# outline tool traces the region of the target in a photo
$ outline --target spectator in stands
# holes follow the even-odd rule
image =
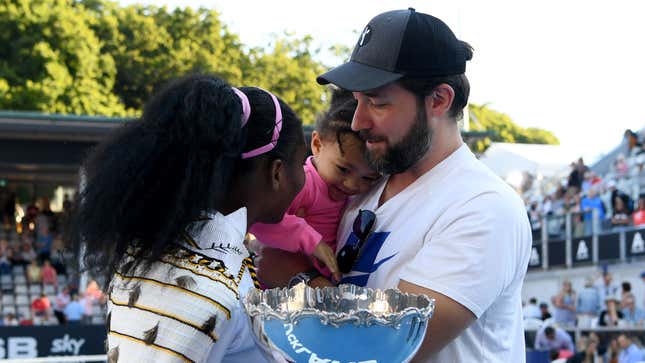
[[[614,210],[616,207],[616,197],[620,197],[622,200],[625,208],[629,213],[633,213],[633,203],[630,196],[617,188],[615,181],[610,181],[607,186],[611,194],[611,205]]]
[[[567,183],[568,189],[571,193],[576,194],[581,190],[582,180],[582,176],[580,173],[576,163],[572,162],[570,166],[571,168],[570,174],[569,174]]]
[[[67,270],[65,262],[65,255],[64,257],[65,251],[62,238],[55,238],[52,246],[51,257],[51,261],[50,261],[52,265],[56,271],[57,275],[67,275]],[[66,252],[69,253],[69,251]]]
[[[633,295],[631,291],[631,285],[628,281],[624,281],[621,285],[621,301],[620,308],[623,309],[626,305],[626,299],[631,298],[629,297],[633,298]]]
[[[86,298],[87,298],[92,302],[98,301],[102,301],[104,295],[98,284],[96,280],[90,280],[88,283],[87,287],[84,294]]]
[[[565,280],[562,285],[562,288],[558,294],[552,298],[552,303],[554,307],[554,319],[555,323],[564,326],[575,326],[576,320],[576,309],[575,305],[576,299],[576,294],[572,287],[571,281]]]
[[[18,326],[19,324],[19,322],[15,315],[13,313],[10,313],[6,314],[3,320],[3,325],[6,326]]]
[[[32,315],[35,319],[37,317],[44,321],[49,320],[50,315],[51,303],[48,298],[46,294],[42,293],[40,297],[35,299],[34,300],[31,305]]]
[[[592,336],[580,336],[580,338],[576,340],[576,353],[565,362],[570,363],[595,363],[595,358],[597,353],[598,347],[598,343],[597,339],[593,339]]]
[[[72,297],[70,302],[66,305],[64,309],[64,313],[66,318],[67,325],[76,325],[80,324],[85,315],[85,307],[80,303],[78,295],[74,294]]]
[[[38,207],[35,199],[32,199],[31,203],[28,205],[24,215],[21,220],[23,233],[28,234],[33,234],[36,226],[36,216],[38,216]]]
[[[30,265],[28,266],[27,271],[27,279],[30,284],[38,284],[42,283],[42,270],[41,268],[36,260],[32,260]]]
[[[624,139],[626,140],[627,146],[627,150],[630,155],[635,152],[641,147],[641,143],[639,142],[637,134],[630,129],[627,129],[624,134]]]
[[[598,324],[600,326],[608,326],[612,327],[614,326],[618,326],[620,321],[624,317],[622,313],[619,308],[620,304],[620,299],[616,296],[607,296],[605,299],[606,308],[600,313]]]
[[[637,210],[632,214],[633,222],[634,226],[643,225],[645,224],[645,196],[641,195],[638,200]]]
[[[611,338],[606,346],[601,349],[599,347],[599,355],[602,355],[602,362],[613,363],[618,363],[618,353],[620,352],[620,348],[618,344],[617,339]]]
[[[622,198],[616,194],[613,201],[613,214],[611,218],[611,223],[612,227],[622,227],[629,226],[631,222],[630,213],[627,209]]]
[[[51,285],[58,286],[57,272],[56,271],[51,264],[49,260],[44,260],[42,269],[41,273],[42,279],[43,284],[47,285],[47,284]]]
[[[560,350],[558,350],[554,349],[550,351],[550,363],[566,363],[566,358],[561,357],[561,353]]]
[[[56,295],[54,303],[54,314],[60,324],[62,325],[66,323],[66,316],[64,312],[67,305],[71,302],[70,289],[66,286]]]
[[[591,171],[587,171],[584,175],[583,180],[581,187],[581,191],[583,194],[587,194],[592,185],[593,177],[594,176]]]
[[[538,331],[535,338],[534,348],[537,350],[566,350],[572,352],[576,351],[571,336],[565,331],[557,327],[547,325]]]
[[[597,281],[595,284],[599,294],[600,300],[603,304],[608,296],[612,296],[616,297],[619,293],[619,288],[613,281],[613,277],[611,273],[607,271],[602,273],[602,278]]]
[[[529,220],[531,224],[532,230],[535,231],[540,230],[542,221],[541,220],[542,216],[539,209],[539,205],[537,201],[533,201],[530,205],[528,213]]]
[[[628,175],[629,171],[629,167],[625,159],[625,155],[621,153],[617,157],[617,158],[614,163],[614,167],[617,175],[620,177],[625,177]]]
[[[548,309],[548,304],[544,302],[543,302],[539,305],[541,316],[541,318],[540,319],[544,321],[548,319],[551,319],[552,316]]]
[[[537,298],[533,297],[529,299],[529,303],[524,307],[523,311],[523,315],[524,319],[541,319],[542,315],[539,307],[537,303]]]
[[[576,309],[577,316],[579,325],[588,326],[592,318],[598,316],[600,309],[600,299],[598,291],[593,285],[593,280],[588,277],[585,281],[584,287],[578,294]]]
[[[45,259],[49,260],[51,257],[51,250],[53,242],[53,235],[49,228],[49,224],[41,224],[38,228],[37,242],[36,244],[37,248],[38,260],[41,264]]]
[[[639,307],[636,306],[635,302],[635,298],[631,290],[631,284],[627,282],[622,283],[623,289],[621,300],[620,308],[623,315],[623,320],[628,323],[632,325],[643,325],[645,318],[645,311]]]
[[[82,321],[86,324],[90,324],[92,315],[93,315],[94,309],[93,299],[91,295],[89,296],[86,295],[82,293],[79,293],[79,298],[78,300],[80,304],[83,308],[83,312]]]
[[[27,265],[31,263],[32,261],[36,260],[36,254],[30,242],[24,242],[22,245],[21,255],[22,263],[23,265]]]
[[[0,274],[11,274],[11,264],[10,259],[12,255],[10,247],[7,240],[3,239],[4,240],[0,240]]]
[[[581,199],[580,194],[567,193],[565,196],[565,213],[571,213],[572,227],[572,233],[574,237],[581,237],[584,233],[584,225],[581,212],[580,205]]]
[[[642,352],[636,345],[633,341],[632,338],[623,333],[618,336],[617,341],[620,347],[621,351],[618,357],[618,363],[638,363],[642,361],[645,357]]]
[[[48,196],[43,196],[40,200],[41,207],[38,216],[36,217],[37,223],[37,227],[46,223],[47,227],[47,231],[51,233],[57,231],[57,223],[55,215],[51,209],[51,205]],[[44,223],[41,222],[43,216],[46,219]]]
[[[551,210],[557,215],[562,215],[566,214],[566,207],[564,197],[567,191],[563,188],[561,187],[556,190],[556,191],[553,196]]]
[[[605,218],[605,208],[600,198],[597,194],[597,187],[591,187],[587,195],[582,199],[581,204],[581,210],[585,212],[583,217],[584,223],[584,235],[591,235],[593,230],[593,211],[597,211],[596,212],[598,216],[598,221],[602,222]]]

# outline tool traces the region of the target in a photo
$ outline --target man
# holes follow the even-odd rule
[[[466,62],[472,58],[472,47],[457,39],[447,25],[435,17],[409,9],[383,13],[373,18],[360,34],[350,61],[318,77],[320,84],[332,83],[341,88],[353,91],[358,103],[352,126],[366,142],[368,158],[374,168],[387,175],[372,191],[353,200],[348,206],[338,230],[338,249],[359,239],[352,231],[353,222],[361,209],[369,209],[376,214],[375,225],[350,273],[346,274],[341,282],[382,289],[398,288],[404,292],[429,295],[437,303],[422,347],[414,360],[418,362],[525,362],[525,354],[522,321],[521,287],[528,263],[531,245],[531,229],[523,203],[513,190],[476,159],[462,140],[457,122],[467,104],[469,85],[465,73]]]
[[[550,314],[548,307],[549,308],[547,303],[543,302],[539,305],[541,315],[540,319],[543,321],[547,321],[545,320],[550,319],[552,318],[551,312]]]
[[[632,340],[631,338],[624,334],[620,334],[617,340],[620,347],[621,351],[618,358],[618,363],[637,363],[642,362],[645,357],[643,353]]]
[[[627,282],[623,282],[623,291],[622,298],[620,306],[623,316],[624,321],[631,325],[642,325],[645,321],[645,312],[641,307],[636,306],[634,294],[630,291],[632,286]]]
[[[574,344],[570,335],[565,331],[559,328],[550,326],[546,326],[537,332],[535,339],[534,348],[537,350],[566,350],[571,352],[575,352]]]
[[[599,294],[600,301],[606,301],[607,297],[617,297],[619,294],[619,287],[613,281],[613,277],[611,273],[605,270],[602,274],[602,278],[597,280],[595,284]]]
[[[586,278],[584,288],[578,293],[576,305],[576,312],[579,326],[590,327],[592,319],[598,315],[600,310],[600,300],[598,290],[593,285],[593,278]]]
[[[66,318],[67,325],[78,325],[80,324],[85,313],[85,308],[79,301],[79,296],[75,294],[71,296],[71,301],[64,307],[63,311]]]
[[[533,297],[529,299],[529,303],[523,308],[523,315],[524,319],[541,319],[542,314],[541,313],[539,306],[538,308],[537,299]]]

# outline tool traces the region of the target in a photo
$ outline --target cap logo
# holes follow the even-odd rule
[[[368,43],[371,37],[371,35],[372,31],[370,26],[368,25],[367,25],[361,34],[359,41],[359,47],[361,47]]]

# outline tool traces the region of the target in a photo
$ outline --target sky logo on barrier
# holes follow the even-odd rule
[[[55,339],[52,342],[51,353],[70,353],[74,355],[78,355],[81,347],[85,343],[85,339],[81,338],[82,339],[77,339],[71,338],[68,334],[64,334],[63,338]]]

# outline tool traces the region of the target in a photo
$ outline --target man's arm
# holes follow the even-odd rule
[[[537,331],[535,336],[534,343],[534,349],[537,350],[543,350],[543,329],[538,331]]]
[[[424,294],[431,298],[435,299],[435,308],[433,316],[430,320],[426,331],[426,335],[423,343],[413,362],[417,361],[421,362],[426,360],[430,355],[439,351],[455,338],[477,319],[472,312],[462,305],[446,296],[432,290],[402,280],[397,287],[403,292],[417,294]]]
[[[563,330],[564,340],[565,349],[570,350],[568,351],[574,352],[576,351],[573,342],[571,335],[566,331]]]

